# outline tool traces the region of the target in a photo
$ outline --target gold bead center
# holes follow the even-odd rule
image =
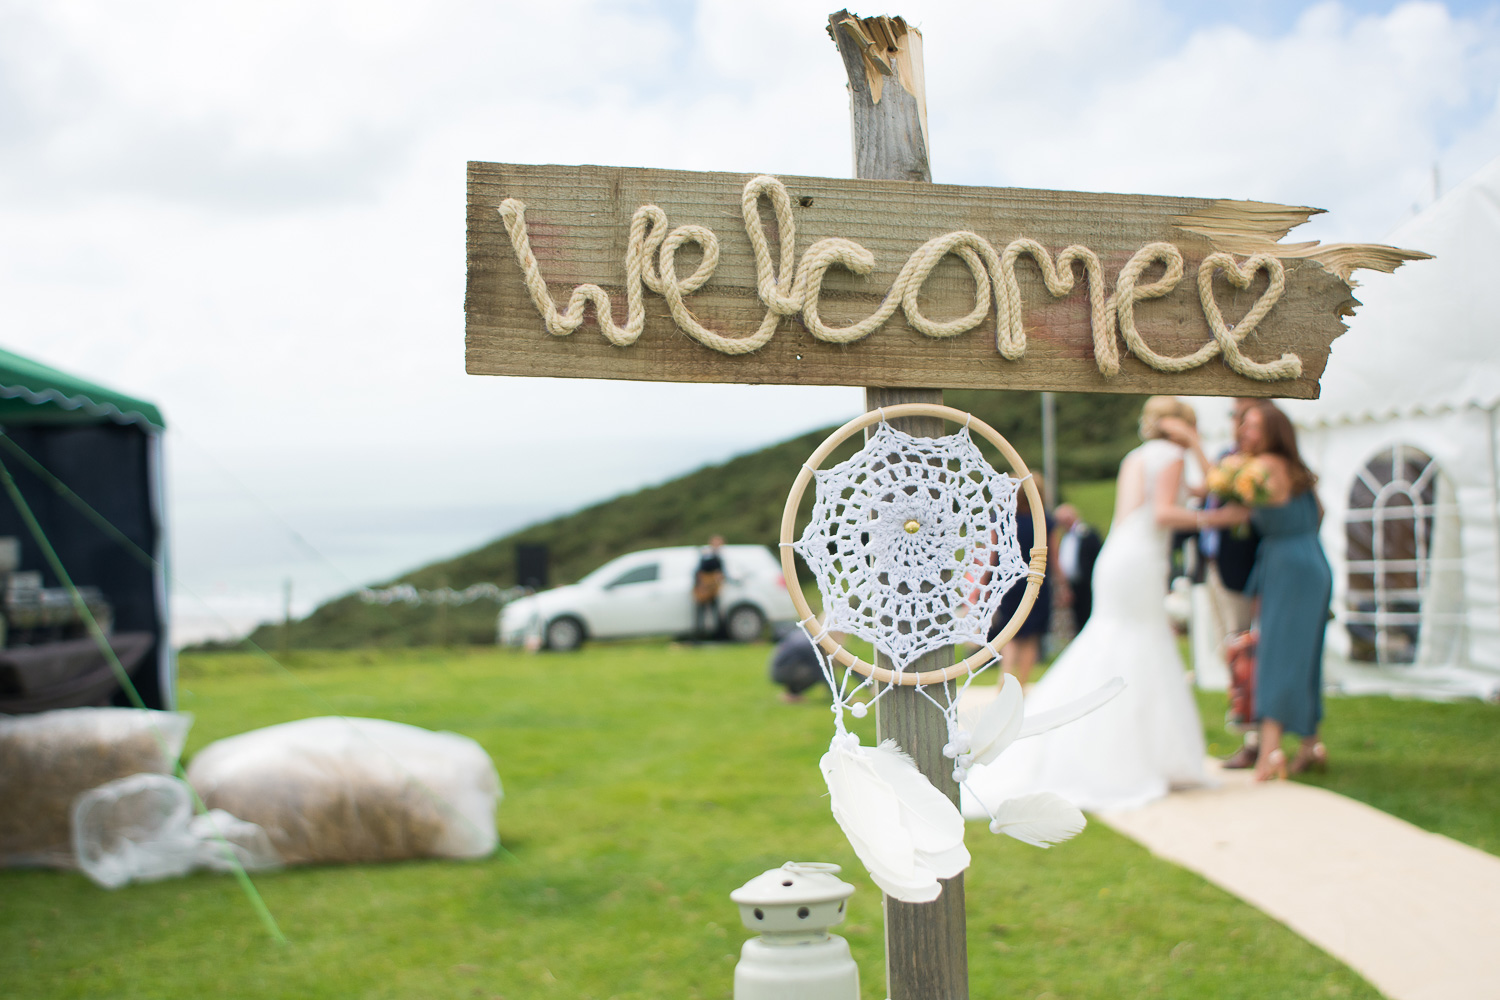
[[[921,526],[920,522],[914,518],[905,522],[904,527],[905,531],[908,533],[914,534],[920,530]]]

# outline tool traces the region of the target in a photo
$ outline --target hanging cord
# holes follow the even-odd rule
[[[820,644],[829,636],[830,631],[813,615],[796,623],[809,639],[818,664],[832,697],[830,711],[834,714],[836,734],[843,739],[849,736],[844,719],[846,707],[855,718],[864,718],[868,713],[869,707],[875,704],[883,693],[871,678],[864,676],[851,688],[849,682],[854,671],[845,669],[841,679],[838,675],[838,668],[835,658],[843,648],[842,644],[836,645],[833,651],[825,651]],[[866,687],[875,687],[875,692],[868,702],[857,702],[852,699]]]
[[[360,589],[358,585],[336,564],[325,555],[269,504],[265,501],[209,451],[178,430],[173,433],[180,440],[190,444],[201,456],[205,458],[256,507],[269,519],[277,524],[297,547],[313,560],[321,563],[329,570],[349,589]]]
[[[958,719],[959,706],[970,686],[978,676],[1001,661],[997,653],[995,658],[967,674],[962,681],[952,688],[953,681],[941,682],[946,703],[940,702],[929,693],[926,686],[918,686],[917,691],[937,708],[944,718],[948,741],[942,749],[943,756],[954,761],[953,780],[967,788],[967,779],[970,769],[965,757],[971,750],[969,733]]]
[[[83,620],[90,635],[106,660],[120,685],[135,708],[147,710],[144,702],[101,628],[76,587],[5,464],[0,459],[0,480],[55,575],[67,591],[76,611]],[[216,839],[247,899],[272,938],[279,943],[286,944],[286,938],[231,846],[224,838],[216,823],[211,821]],[[154,721],[150,723],[152,732],[164,755],[172,760],[174,775],[187,787],[199,814],[208,814],[207,807],[191,784],[187,782],[180,756],[172,752]]]

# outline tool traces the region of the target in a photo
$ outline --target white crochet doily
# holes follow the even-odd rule
[[[1006,592],[1027,575],[1028,565],[1016,539],[1016,500],[1021,481],[993,469],[965,429],[941,438],[917,438],[881,422],[863,448],[839,465],[814,472],[816,495],[810,521],[793,548],[806,562],[822,598],[824,613],[821,629],[859,636],[887,656],[899,674],[925,653],[961,642],[984,643],[990,620]]]

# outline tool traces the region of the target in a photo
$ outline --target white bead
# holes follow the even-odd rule
[[[856,718],[865,718],[868,713],[868,707],[865,703],[855,702],[850,709],[852,715]]]

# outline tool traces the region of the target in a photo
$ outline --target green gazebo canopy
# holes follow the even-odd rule
[[[149,430],[164,429],[163,418],[155,405],[81,379],[37,362],[0,349],[0,425],[94,423],[104,419],[123,424],[139,424]]]

